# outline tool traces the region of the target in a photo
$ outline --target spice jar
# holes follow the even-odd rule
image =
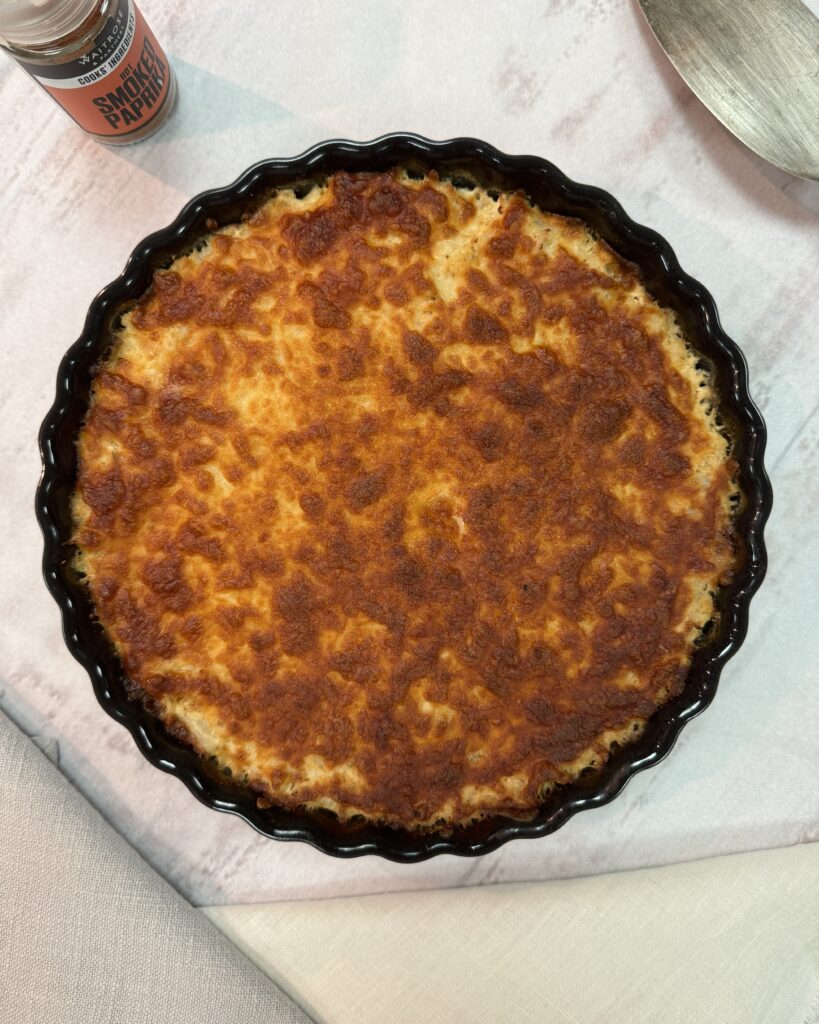
[[[86,132],[103,143],[117,145],[138,141],[152,134],[164,123],[174,106],[176,87],[172,68],[133,0],[0,0],[0,44]]]

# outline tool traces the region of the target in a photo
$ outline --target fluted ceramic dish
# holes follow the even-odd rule
[[[762,581],[767,564],[762,532],[773,500],[763,463],[766,428],[748,393],[746,364],[738,347],[723,333],[712,297],[704,287],[682,271],[669,244],[657,233],[632,221],[613,197],[598,188],[574,183],[546,160],[531,156],[507,156],[482,141],[467,138],[436,142],[410,134],[393,134],[365,143],[330,140],[294,158],[265,160],[251,167],[229,186],[204,192],[192,199],[169,226],[148,236],[135,248],[122,273],[93,300],[81,336],[64,357],[58,371],[56,399],[40,430],[43,471],[36,498],[36,513],[45,538],[43,567],[47,585],[61,609],[66,642],[72,654],[88,670],[96,696],[105,711],[130,731],[140,751],[155,766],[178,777],[209,808],[235,813],[271,839],[304,841],[329,854],[344,857],[375,854],[397,861],[416,862],[439,854],[480,855],[494,850],[511,839],[540,837],[555,831],[577,812],[610,802],[636,772],[657,764],[669,752],[682,727],[712,702],[723,665],[739,648],[746,634],[749,600]],[[521,190],[542,210],[582,219],[621,256],[639,266],[651,295],[676,313],[690,343],[714,374],[720,420],[732,439],[743,499],[736,517],[739,563],[734,579],[718,593],[718,612],[695,653],[683,692],[658,709],[637,741],[617,750],[600,770],[552,792],[529,821],[495,817],[446,833],[417,833],[370,825],[343,824],[330,814],[258,807],[255,794],[220,774],[213,765],[177,739],[143,705],[95,616],[89,593],[72,566],[70,499],[76,483],[76,439],[86,414],[94,369],[107,354],[118,317],[148,289],[155,270],[165,267],[218,226],[236,222],[275,188],[310,182],[337,171],[381,171],[397,165],[420,174],[434,168],[441,176],[499,191]]]

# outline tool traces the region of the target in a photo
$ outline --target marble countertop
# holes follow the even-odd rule
[[[62,770],[159,871],[196,904],[245,902],[577,875],[819,840],[819,358],[819,184],[799,181],[762,162],[733,138],[693,97],[656,44],[633,0],[541,0],[537,2],[355,2],[210,0],[191,7],[144,0],[140,6],[174,62],[180,89],[178,109],[157,137],[133,147],[109,150],[84,137],[9,59],[0,60],[2,240],[0,244],[0,453],[3,489],[0,520],[5,566],[0,587],[0,706],[28,732],[57,738]],[[118,273],[137,240],[169,222],[192,193],[228,182],[256,159],[292,155],[328,137],[370,138],[392,130],[412,130],[435,138],[475,135],[506,151],[542,154],[574,178],[601,186],[617,196],[631,215],[669,238],[684,268],[712,290],[726,329],[747,354],[753,394],[767,422],[775,506],[767,533],[771,572],[752,605],[749,639],[724,672],[715,705],[686,728],[669,759],[635,779],[612,805],[579,815],[551,838],[514,843],[480,859],[439,858],[411,868],[370,858],[338,861],[303,846],[259,838],[245,823],[202,807],[179,782],[145,763],[132,739],[97,706],[88,678],[63,645],[58,610],[40,579],[41,538],[32,509],[39,470],[36,430],[52,400],[59,359],[78,334],[93,294]]]

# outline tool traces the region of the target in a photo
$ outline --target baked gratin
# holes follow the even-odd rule
[[[613,746],[635,738],[658,707],[682,690],[696,644],[715,616],[715,594],[732,572],[736,466],[718,420],[710,378],[671,314],[649,296],[638,273],[578,221],[542,212],[522,197],[399,170],[383,174],[336,174],[323,182],[278,191],[243,222],[219,229],[156,276],[148,293],[120,320],[109,355],[96,373],[87,418],[78,440],[78,479],[74,502],[76,556],[101,622],[137,692],[172,730],[273,806],[314,809],[409,829],[446,829],[490,815],[531,816],[549,790],[604,762]]]

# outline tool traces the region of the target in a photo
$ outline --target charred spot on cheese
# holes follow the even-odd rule
[[[578,222],[539,211],[524,199],[396,171],[383,174],[338,174],[308,190],[281,189],[245,222],[218,230],[163,272],[128,315],[95,379],[89,413],[78,440],[79,471],[74,503],[78,557],[99,617],[130,678],[172,730],[279,806],[320,808],[411,829],[451,827],[491,814],[532,815],[547,791],[606,761],[611,745],[633,739],[660,705],[677,693],[735,558],[731,514],[736,468],[715,418],[716,395],[671,314],[648,295],[637,272]]]

